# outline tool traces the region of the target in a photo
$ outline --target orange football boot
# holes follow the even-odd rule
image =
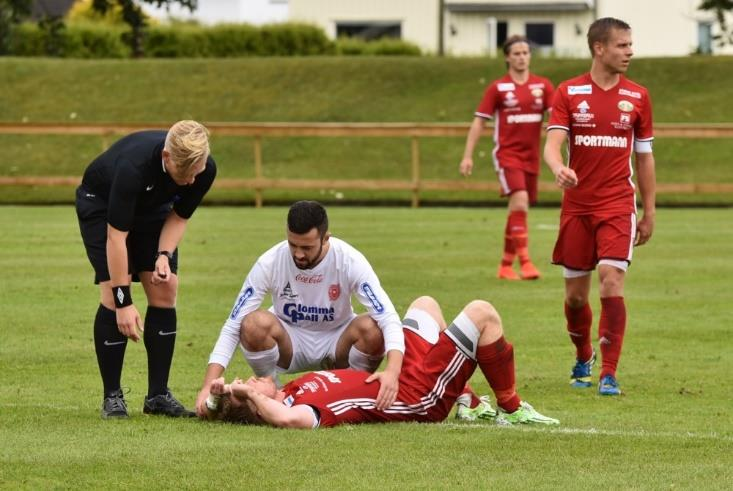
[[[511,265],[506,266],[504,265],[500,265],[497,274],[497,279],[512,280],[521,280],[520,276],[514,271]]]

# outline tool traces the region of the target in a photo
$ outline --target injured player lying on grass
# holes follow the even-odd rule
[[[222,377],[212,383],[206,418],[215,420],[293,428],[329,427],[342,424],[377,423],[412,421],[421,422],[441,422],[447,417],[457,399],[465,396],[468,381],[478,365],[495,395],[498,411],[493,410],[484,397],[476,409],[483,420],[489,417],[504,425],[525,424],[559,424],[558,420],[542,415],[526,402],[522,401],[516,392],[513,347],[504,337],[501,319],[491,304],[481,300],[471,301],[448,326],[438,304],[432,297],[419,297],[410,306],[403,321],[405,340],[405,354],[399,382],[399,392],[395,403],[383,410],[376,409],[376,400],[379,389],[378,382],[367,383],[368,372],[349,369],[325,370],[307,373],[278,389],[272,379],[252,377],[246,381],[236,379],[227,385]],[[464,408],[464,419],[472,420],[470,410]]]

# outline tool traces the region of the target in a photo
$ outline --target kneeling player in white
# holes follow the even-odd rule
[[[211,355],[203,384],[196,401],[198,415],[204,417],[207,412],[205,401],[209,393],[211,382],[222,375],[237,346],[241,346],[245,358],[256,375],[276,377],[278,373],[293,373],[326,368],[351,368],[370,372],[369,382],[379,380],[378,407],[387,408],[395,401],[404,350],[404,340],[400,319],[391,301],[380,285],[379,279],[364,256],[346,242],[332,237],[328,231],[328,217],[322,205],[313,201],[299,201],[292,205],[288,214],[287,240],[278,243],[261,256],[248,274]],[[353,294],[366,309],[367,313],[356,316],[351,303]],[[266,310],[259,308],[268,293],[272,299],[273,306]],[[375,372],[386,353],[387,363],[384,372]]]

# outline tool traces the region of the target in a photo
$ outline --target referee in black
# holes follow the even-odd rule
[[[148,391],[143,408],[143,413],[182,417],[195,416],[170,394],[168,379],[174,350],[177,327],[176,311],[178,248],[189,219],[213,183],[217,166],[209,154],[208,129],[194,121],[178,121],[167,131],[140,131],[121,138],[89,165],[76,192],[76,208],[81,233],[88,257],[95,271],[95,283],[100,285],[100,302],[94,322],[94,339],[97,359],[104,387],[104,396],[101,413],[102,418],[127,418],[128,414],[120,383],[127,340],[139,341],[142,331],[148,359]],[[143,328],[141,317],[131,297],[130,281],[141,281],[148,305]]]

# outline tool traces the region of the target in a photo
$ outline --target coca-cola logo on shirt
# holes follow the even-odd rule
[[[313,275],[308,275],[300,273],[295,276],[297,282],[308,284],[317,284],[323,281],[323,274]]]

